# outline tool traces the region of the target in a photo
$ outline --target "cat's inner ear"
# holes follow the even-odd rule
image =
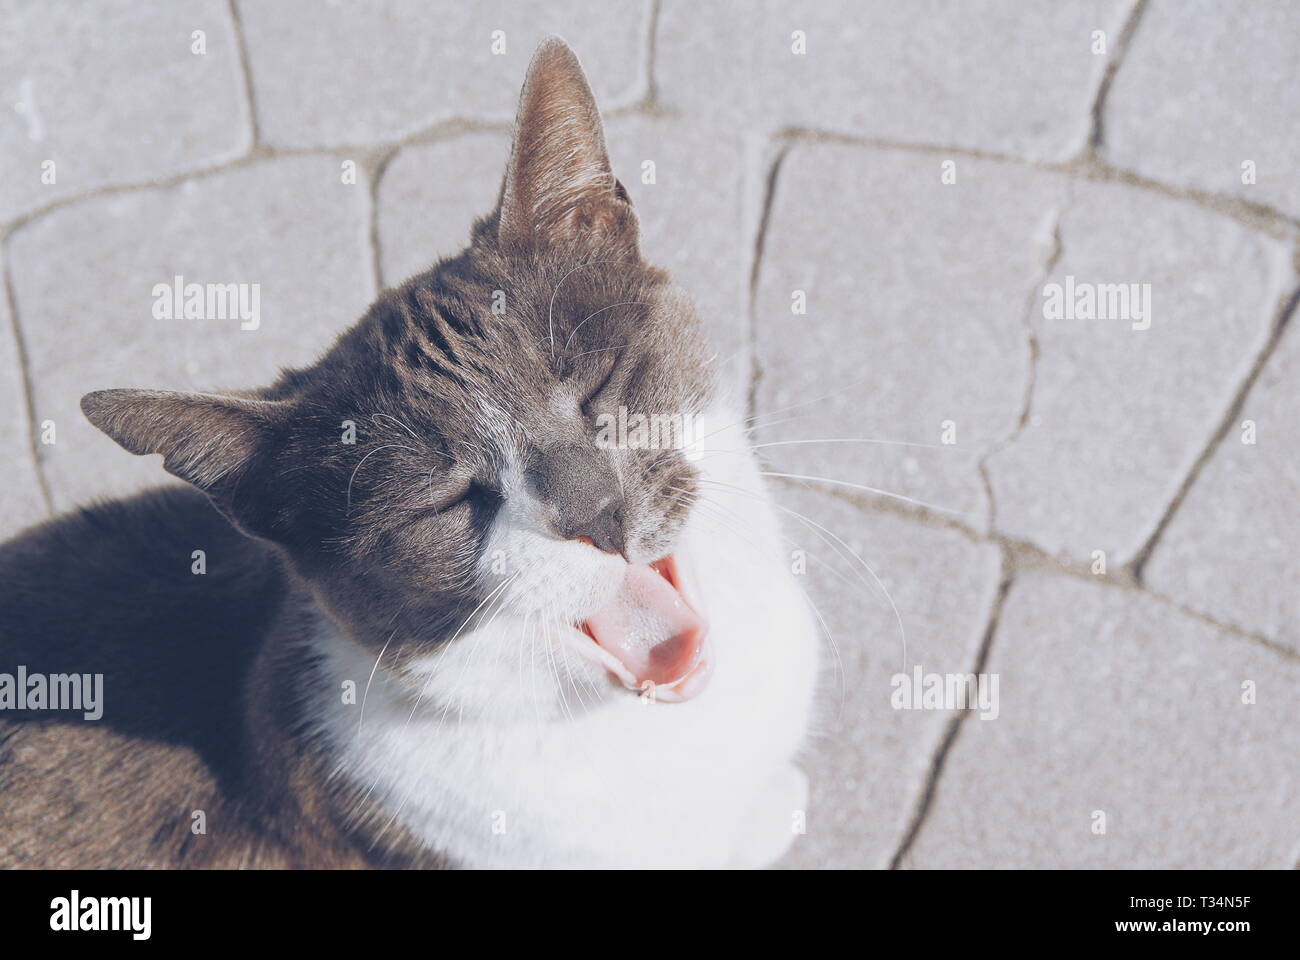
[[[246,483],[264,460],[285,414],[282,403],[210,394],[124,389],[95,391],[82,397],[81,409],[89,421],[125,449],[136,455],[162,454],[165,470],[201,489],[228,518],[252,534],[268,536],[264,491],[258,491],[258,485]]]
[[[599,111],[578,59],[563,41],[553,37],[543,42],[531,60],[520,101],[514,142],[501,196],[498,236],[505,245],[559,245],[578,244],[616,256],[637,253],[637,220],[625,189],[614,176],[607,153]]]

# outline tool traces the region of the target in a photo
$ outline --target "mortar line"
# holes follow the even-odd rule
[[[758,289],[778,183],[784,162],[791,148],[790,144],[776,143],[776,152],[771,160],[764,183],[761,206],[753,240],[744,314],[748,325],[745,338],[748,352],[749,373],[745,415],[747,419],[755,416],[758,388],[763,376],[762,366],[757,346],[757,307]],[[772,140],[764,142],[762,149],[767,149],[774,145]]]
[[[376,297],[385,290],[385,286],[382,265],[382,245],[379,228],[379,200],[380,184],[390,164],[401,148],[393,147],[376,154],[372,154],[366,158],[365,167],[368,180],[369,207],[368,240],[371,256],[371,265]]]
[[[971,544],[991,546],[1007,552],[1011,558],[1013,571],[1018,574],[1035,572],[1078,580],[1110,589],[1130,591],[1206,624],[1233,638],[1259,645],[1291,661],[1300,662],[1300,653],[1265,636],[1200,611],[1134,580],[1127,568],[1121,567],[1099,576],[1092,573],[1086,563],[1076,562],[1075,558],[1054,556],[1034,543],[997,532],[987,533],[959,521],[889,499],[838,489],[812,488],[797,482],[776,478],[775,485],[794,491],[816,489],[817,493],[839,501],[860,512],[892,517],[925,529],[955,533]]]
[[[1105,106],[1115,77],[1125,60],[1131,39],[1146,9],[1147,0],[1135,0],[1127,14],[1104,70],[1091,106],[1089,135],[1082,148],[1082,153],[1098,156],[1103,142]]]
[[[1246,629],[1218,619],[1211,615],[1193,608],[1180,601],[1143,585],[1138,585],[1133,587],[1136,592],[1152,599],[1179,613],[1239,640],[1254,643],[1289,661],[1300,663],[1300,653],[1266,636],[1254,633]]]
[[[905,833],[889,862],[888,869],[900,870],[903,859],[907,856],[928,819],[948,757],[955,743],[963,722],[971,710],[958,710],[949,719],[943,736],[933,754],[929,771]],[[1002,568],[999,583],[994,595],[971,673],[977,676],[984,672],[988,658],[1005,606],[1007,596],[1016,576],[1016,571],[1009,553],[1004,550],[1001,557]]]
[[[1300,229],[1300,219],[1263,203],[1189,187],[1183,187],[1148,177],[1096,157],[1058,161],[1040,161],[976,148],[848,135],[789,125],[771,134],[772,142],[834,143],[886,151],[962,157],[1003,163],[1094,182],[1116,182],[1211,211],[1276,239],[1292,239]],[[245,155],[169,175],[116,184],[107,184],[53,200],[4,222],[0,229],[8,233],[59,209],[101,197],[169,187],[273,159],[307,156],[349,157],[358,154],[449,141],[472,132],[511,133],[514,121],[457,116],[437,120],[409,133],[368,143],[347,143],[298,147],[274,147],[263,144]],[[659,104],[625,104],[603,112],[606,120],[632,115],[675,117],[677,113]]]
[[[1286,330],[1300,300],[1300,284],[1279,298],[1264,344],[1257,352],[1247,373],[1236,389],[1227,407],[1219,419],[1207,442],[1200,451],[1165,508],[1151,533],[1126,566],[1139,584],[1143,583],[1144,570],[1170,523],[1208,462],[1213,458],[1243,409],[1254,384],[1267,364]]]
[[[878,137],[854,135],[799,126],[786,126],[773,133],[778,138],[813,144],[834,144],[895,152],[910,152],[946,157],[958,157],[1002,163],[1094,182],[1119,183],[1208,210],[1278,239],[1289,239],[1300,227],[1300,219],[1262,202],[1247,200],[1233,194],[1220,194],[1194,187],[1171,184],[1120,166],[1106,159],[1089,155],[1063,160],[1039,160],[984,149]]]
[[[654,114],[659,106],[656,68],[657,64],[657,46],[659,21],[662,10],[661,0],[649,0],[648,11],[645,19],[646,31],[644,50],[645,63],[644,68],[644,88],[643,106],[647,113]]]
[[[1003,436],[995,439],[977,458],[977,472],[981,481],[988,506],[987,527],[996,531],[998,518],[997,501],[988,467],[990,459],[1003,449],[1016,442],[1023,433],[1030,420],[1038,379],[1038,366],[1041,350],[1037,332],[1033,319],[1034,310],[1039,300],[1039,291],[1056,268],[1063,255],[1061,224],[1069,210],[1070,200],[1068,196],[1064,207],[1051,211],[1050,236],[1051,248],[1044,258],[1027,292],[1020,318],[1028,355],[1025,387],[1022,395],[1021,410],[1016,424]]]
[[[236,0],[228,0],[228,7],[231,19],[240,70],[244,88],[244,98],[249,114],[251,130],[251,142],[250,155],[258,152],[262,139],[250,64],[241,20],[239,14]]]
[[[230,159],[184,171],[128,183],[107,184],[54,200],[17,216],[0,226],[0,232],[11,233],[48,214],[87,201],[138,192],[176,187],[192,180],[201,180],[226,172],[244,169],[272,160],[306,157],[332,157],[338,159],[354,159],[358,156],[453,140],[472,133],[511,133],[514,121],[488,121],[452,116],[400,137],[367,144],[348,143],[324,146],[296,147],[272,147],[263,144],[255,150]],[[615,117],[638,112],[632,108],[621,108],[605,115]]]
[[[0,257],[3,261],[5,295],[10,315],[10,326],[17,356],[17,365],[22,389],[28,444],[28,451],[40,496],[45,506],[47,516],[53,516],[55,512],[54,503],[39,452],[36,423],[36,404],[34,394],[34,379],[31,368],[30,356],[20,322],[16,298],[13,286],[13,276],[9,261],[9,237],[7,233],[0,245]]]

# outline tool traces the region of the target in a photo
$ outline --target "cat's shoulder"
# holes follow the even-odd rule
[[[104,723],[156,729],[205,726],[211,719],[204,712],[231,709],[253,658],[282,605],[288,584],[279,559],[270,548],[239,533],[195,490],[169,486],[125,499],[81,508],[36,527],[0,547],[0,672],[11,672],[23,665],[26,673],[102,675],[106,701]]]
[[[205,495],[185,486],[166,486],[120,500],[103,501],[71,511],[29,529],[0,546],[0,578],[7,588],[0,592],[0,652],[7,653],[42,632],[47,643],[51,634],[82,621],[97,638],[132,630],[135,635],[149,622],[166,621],[183,613],[196,622],[206,610],[218,611],[217,621],[254,616],[282,593],[284,578],[278,559],[270,548],[241,534],[213,507]],[[240,609],[225,609],[225,603],[238,598]]]
[[[5,842],[23,834],[11,825],[26,818],[42,824],[42,855],[61,850],[71,863],[145,866],[179,862],[180,852],[195,842],[190,820],[196,808],[215,816],[238,773],[242,717],[242,689],[257,652],[272,627],[286,587],[275,553],[233,529],[202,495],[188,488],[168,487],[124,499],[81,508],[29,529],[0,548],[0,680],[13,696],[22,684],[25,696],[0,711],[0,819],[11,826],[0,833],[0,864],[31,862]],[[95,701],[70,710],[53,692],[70,684]],[[89,831],[83,822],[115,827]],[[47,866],[62,862],[46,855]]]

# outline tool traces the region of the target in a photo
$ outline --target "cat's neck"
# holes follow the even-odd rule
[[[447,863],[399,827],[386,824],[390,816],[357,784],[337,775],[338,759],[333,746],[322,735],[315,714],[322,699],[337,695],[341,707],[351,706],[354,678],[337,676],[324,664],[319,645],[321,636],[340,632],[302,584],[292,581],[246,680],[244,702],[244,796],[275,841],[295,851],[305,863],[353,867],[444,867]]]

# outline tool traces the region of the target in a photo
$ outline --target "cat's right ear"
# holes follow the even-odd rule
[[[600,115],[593,94],[576,55],[560,38],[552,37],[540,44],[529,66],[520,100],[513,145],[499,204],[498,239],[507,246],[578,246],[588,253],[615,257],[636,256],[638,248],[638,223],[628,195],[613,173],[606,148]]]
[[[205,492],[220,511],[237,526],[251,534],[274,539],[274,513],[256,477],[263,472],[285,412],[283,403],[210,394],[124,389],[90,392],[81,398],[81,409],[89,421],[129,452],[137,455],[162,454],[165,470]]]

